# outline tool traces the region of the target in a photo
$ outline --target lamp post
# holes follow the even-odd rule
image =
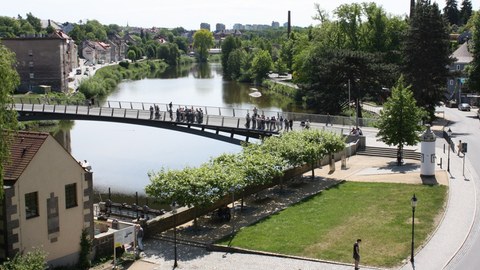
[[[415,210],[417,202],[417,199],[414,193],[412,199],[411,197],[412,215],[412,233],[411,250],[411,257],[410,262],[411,260],[412,265],[414,265],[414,228]]]
[[[452,130],[449,128],[447,132],[448,138],[448,144],[449,142],[448,151],[448,155],[447,168],[447,172],[451,173],[450,172],[450,156],[451,140]]]
[[[178,206],[176,202],[177,201],[173,201],[171,205],[173,218],[174,234],[174,266],[172,267],[176,268],[178,266],[177,261],[177,249],[176,232],[176,215],[177,211],[176,211]]]

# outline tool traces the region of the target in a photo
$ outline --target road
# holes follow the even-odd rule
[[[476,192],[476,214],[472,228],[467,240],[457,254],[447,266],[445,269],[456,269],[469,270],[480,269],[480,257],[478,253],[480,249],[480,215],[478,210],[480,209],[480,180],[478,176],[480,171],[478,165],[480,162],[480,141],[478,140],[480,133],[480,121],[477,117],[476,109],[469,112],[459,111],[458,109],[442,107],[445,111],[445,118],[451,121],[449,126],[453,132],[452,139],[457,144],[459,140],[468,144],[468,147],[465,162],[472,164],[473,171],[471,173],[475,186]]]

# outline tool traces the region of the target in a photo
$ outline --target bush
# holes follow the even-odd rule
[[[129,67],[129,62],[127,61],[123,61],[119,63],[120,66],[126,69],[130,68]]]

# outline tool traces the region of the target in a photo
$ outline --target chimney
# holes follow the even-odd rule
[[[287,36],[288,40],[290,38],[291,28],[291,11],[288,11],[288,19],[287,32]],[[413,1],[415,0],[411,0]]]

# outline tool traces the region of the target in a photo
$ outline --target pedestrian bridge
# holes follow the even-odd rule
[[[44,98],[17,98],[12,106],[18,113],[18,121],[47,120],[81,120],[114,122],[147,126],[166,129],[193,134],[239,145],[243,142],[248,142],[250,138],[257,139],[279,134],[282,129],[278,127],[271,129],[246,128],[246,114],[253,115],[253,109],[226,108],[192,105],[157,103],[118,101],[107,101],[94,104],[67,104],[63,101]],[[259,109],[257,113],[266,117],[285,118],[293,120],[293,129],[301,129],[303,121],[309,120],[312,127],[323,125],[329,119],[333,125],[329,129],[338,133],[345,133],[355,122],[355,118],[321,115],[274,111],[267,111]],[[189,121],[181,117],[177,119],[177,109],[190,109],[194,111],[198,110],[202,112],[202,121]],[[158,108],[157,112],[151,112],[149,107]],[[170,116],[170,107],[172,112]]]

